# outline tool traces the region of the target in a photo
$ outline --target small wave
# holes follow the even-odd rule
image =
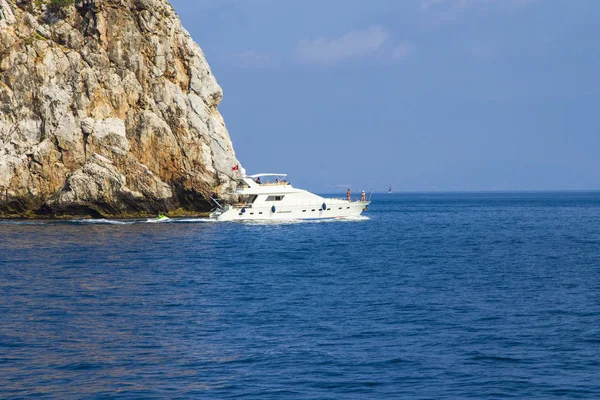
[[[98,224],[119,225],[124,225],[133,224],[137,222],[135,221],[123,221],[119,220],[99,219],[83,219],[79,220],[70,220],[66,222],[77,224]]]
[[[370,217],[362,215],[358,215],[360,216],[355,216],[347,217],[339,219],[337,220],[342,221],[352,222],[361,221],[365,221],[370,220]]]
[[[172,220],[172,222],[181,223],[209,223],[222,222],[215,219],[203,218],[179,218],[181,219],[176,219]]]
[[[353,216],[347,217],[331,218],[317,219],[303,220],[299,220],[299,222],[306,223],[320,223],[343,222],[353,222],[366,221],[370,219],[369,217],[360,215],[362,216]]]
[[[518,358],[506,356],[490,355],[483,354],[479,354],[468,358],[472,361],[479,362],[493,362],[516,363],[521,363],[526,362],[526,360]]]
[[[308,219],[289,219],[267,220],[228,221],[219,221],[215,219],[205,218],[179,218],[175,219],[169,218],[163,219],[149,218],[145,220],[124,220],[102,219],[85,219],[63,220],[51,220],[43,221],[39,220],[33,221],[11,220],[0,220],[0,224],[7,225],[46,225],[56,223],[78,224],[83,225],[89,224],[96,225],[127,225],[145,223],[204,223],[227,222],[233,222],[251,225],[265,225],[269,226],[278,225],[306,224],[340,222],[350,222],[369,221],[369,216],[359,216],[336,218]]]
[[[45,221],[32,221],[12,220],[0,220],[0,225],[44,225],[49,223]]]

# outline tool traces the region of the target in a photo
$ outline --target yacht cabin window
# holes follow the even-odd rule
[[[279,201],[283,200],[284,196],[283,195],[279,195],[273,196],[275,195],[271,195],[267,197],[266,201]]]

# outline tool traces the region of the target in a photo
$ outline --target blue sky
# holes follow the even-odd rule
[[[294,185],[322,192],[342,192],[346,189],[383,191],[391,184],[395,191],[580,190],[600,188],[600,2],[596,0],[285,0],[170,0],[188,30],[203,49],[225,95],[220,107],[239,158],[248,172],[288,172]]]

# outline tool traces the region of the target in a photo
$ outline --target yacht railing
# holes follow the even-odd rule
[[[290,183],[288,182],[268,182],[260,183],[256,182],[261,186],[283,186],[290,185]]]
[[[359,203],[364,202],[359,199],[353,199],[352,201],[348,202],[347,198],[324,198],[324,203],[325,201],[326,205],[328,200],[339,200],[349,204],[354,203]],[[237,209],[243,209],[241,208],[252,209],[253,207],[253,203],[239,203],[237,204],[231,205],[232,208]],[[315,206],[315,201],[300,201],[294,203],[293,206]],[[274,205],[277,205],[278,202],[273,202]],[[290,206],[287,203],[286,206]],[[263,204],[265,203],[260,203]]]
[[[325,200],[338,200],[343,201],[349,203],[358,202],[362,202],[371,201],[369,200],[362,201],[361,199],[353,199],[350,201],[348,201],[348,199],[344,197],[345,198],[337,197],[334,197],[330,198],[325,198]]]

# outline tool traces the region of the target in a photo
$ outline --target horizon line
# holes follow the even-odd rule
[[[436,193],[443,194],[455,193],[459,194],[472,193],[596,193],[600,193],[600,189],[499,189],[497,190],[401,190],[395,191],[391,194],[436,194]],[[387,191],[373,191],[372,194],[390,194]],[[334,192],[316,191],[325,194],[333,194],[338,192]],[[360,193],[361,191],[355,192]]]

